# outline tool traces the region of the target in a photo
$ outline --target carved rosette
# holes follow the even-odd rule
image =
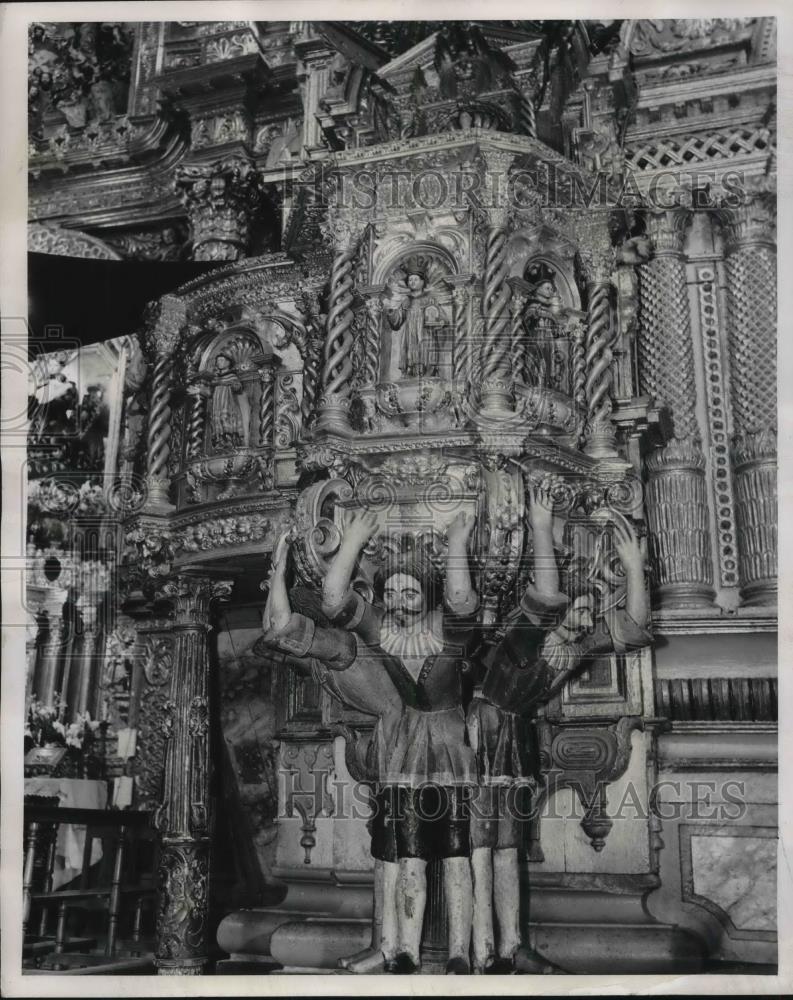
[[[734,432],[732,452],[735,487],[741,595],[745,604],[775,603],[777,586],[777,498],[776,475],[777,442],[776,349],[777,311],[776,301],[775,196],[766,190],[744,192],[738,201],[735,195],[718,210],[725,237],[731,401]]]
[[[647,211],[646,228],[654,250],[652,258],[640,267],[640,309],[638,340],[640,389],[671,410],[673,437],[667,445],[653,452],[647,460],[648,482],[648,518],[655,576],[654,587],[655,599],[663,606],[711,605],[714,596],[712,559],[704,458],[695,407],[697,398],[693,346],[683,250],[684,239],[692,213],[683,207]]]
[[[156,964],[159,974],[201,974],[207,960],[208,881],[211,809],[210,804],[209,698],[209,654],[207,642],[210,602],[230,594],[230,583],[180,576],[167,580],[159,595],[171,602],[174,618],[170,633],[173,640],[173,662],[169,698],[164,707],[163,727],[167,741],[163,798],[155,814],[155,824],[160,832],[162,846],[159,873]]]
[[[245,255],[249,247],[251,224],[262,198],[261,187],[254,165],[238,156],[212,163],[182,166],[178,169],[175,186],[186,208],[192,229],[193,259],[206,261],[237,260]]]

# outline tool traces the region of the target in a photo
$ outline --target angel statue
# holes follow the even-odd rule
[[[431,261],[421,256],[411,256],[402,266],[406,281],[397,286],[391,307],[386,309],[386,315],[390,328],[401,333],[398,369],[405,377],[435,376],[439,375],[440,355],[437,328],[443,326],[445,319],[442,309],[433,290],[428,287],[428,273]]]
[[[649,644],[649,609],[644,574],[644,555],[634,528],[619,513],[611,511],[613,547],[622,567],[622,574],[611,574],[606,599],[598,599],[591,571],[568,583],[568,593],[562,593],[553,540],[552,485],[546,480],[529,487],[529,520],[533,541],[533,579],[511,617],[479,664],[479,682],[467,712],[467,731],[477,758],[479,785],[471,822],[473,893],[473,954],[476,971],[497,974],[550,972],[556,968],[520,939],[520,889],[518,849],[522,846],[531,811],[531,797],[541,776],[532,716],[537,707],[548,702],[594,656],[637,649]],[[499,937],[494,933],[493,908]]]

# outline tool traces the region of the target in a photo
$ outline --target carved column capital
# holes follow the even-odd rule
[[[329,211],[326,220],[320,223],[320,230],[325,238],[329,241],[336,254],[343,254],[350,253],[354,250],[360,231],[353,221]]]
[[[262,200],[261,183],[254,165],[244,158],[236,156],[206,164],[192,164],[179,167],[176,174],[175,188],[187,210],[193,232],[193,258],[197,260],[237,260],[247,252],[252,219]]]
[[[180,341],[183,329],[186,325],[186,303],[179,297],[168,293],[149,307],[145,321],[145,338],[151,349],[157,358],[169,358],[173,356]]]
[[[169,579],[159,588],[158,596],[170,601],[175,617],[174,624],[178,627],[190,626],[208,629],[210,605],[212,601],[225,599],[231,592],[233,582],[212,580],[205,578],[178,575]]]
[[[687,230],[693,218],[691,209],[683,204],[678,204],[665,208],[648,208],[645,212],[646,233],[651,242],[654,254],[657,258],[665,255],[676,256],[682,255]]]
[[[611,276],[615,266],[615,251],[610,245],[602,244],[594,244],[578,250],[577,259],[582,278],[588,286],[601,286],[608,285],[611,280]]]
[[[776,194],[765,191],[754,192],[750,190],[724,197],[716,210],[716,216],[721,224],[725,239],[725,254],[729,256],[741,249],[759,246],[767,246],[772,248],[776,247]]]
[[[490,229],[503,229],[507,226],[509,205],[509,190],[508,175],[515,158],[515,153],[498,149],[482,148],[480,151],[485,167],[482,202]]]

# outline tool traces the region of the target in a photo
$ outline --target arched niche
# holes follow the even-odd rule
[[[521,277],[529,286],[537,283],[535,277],[537,272],[545,271],[552,279],[557,292],[565,307],[577,310],[581,308],[580,297],[577,285],[573,279],[564,263],[554,256],[546,253],[540,253],[527,258],[522,270]]]
[[[381,301],[383,306],[379,337],[378,382],[385,383],[417,379],[438,379],[442,382],[450,382],[452,377],[453,324],[450,277],[457,273],[456,261],[448,251],[434,243],[416,242],[401,245],[384,264],[378,284],[383,286]],[[416,323],[421,327],[421,337],[416,336]]]

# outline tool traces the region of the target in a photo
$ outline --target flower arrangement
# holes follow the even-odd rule
[[[101,725],[100,721],[91,719],[89,713],[80,713],[75,720],[67,725],[60,718],[65,706],[56,694],[53,705],[45,705],[34,696],[29,703],[24,737],[32,741],[31,746],[59,746],[73,749],[82,753],[88,750],[95,742]]]

